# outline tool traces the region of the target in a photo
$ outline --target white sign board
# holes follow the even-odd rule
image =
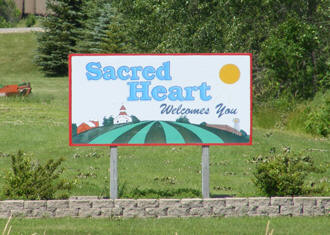
[[[115,55],[71,54],[70,59],[70,145],[215,145],[247,145],[252,143],[251,133],[252,129],[252,54],[151,54]]]

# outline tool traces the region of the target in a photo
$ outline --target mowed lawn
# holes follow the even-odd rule
[[[50,158],[57,159],[61,157],[65,157],[63,177],[75,183],[70,195],[86,195],[109,196],[109,147],[69,147],[68,99],[68,77],[47,77],[41,73],[33,63],[33,59],[36,52],[36,36],[33,32],[24,34],[0,34],[0,84],[15,84],[24,81],[31,82],[32,90],[32,95],[25,98],[0,98],[0,189],[3,184],[3,176],[10,166],[10,158],[6,155],[21,150],[43,163]],[[292,151],[303,152],[313,158],[317,164],[322,164],[326,171],[318,175],[313,173],[307,182],[327,182],[327,188],[330,188],[329,178],[330,174],[329,159],[330,143],[329,139],[319,138],[282,130],[258,128],[258,122],[253,129],[253,146],[210,146],[210,190],[212,196],[259,196],[260,194],[252,182],[254,164],[251,159],[260,155],[265,154],[274,146],[279,152],[282,148],[290,147]],[[125,185],[127,192],[135,188],[161,190],[184,189],[201,190],[201,147],[195,146],[164,146],[160,147],[118,147],[119,158],[118,167],[119,182],[120,186]],[[329,190],[321,195],[330,195]]]
[[[216,218],[190,218],[146,219],[81,219],[75,218],[45,219],[14,219],[10,222],[12,234],[20,234],[24,235],[37,234],[81,235],[86,234],[119,234],[132,235],[139,234],[148,235],[146,234],[180,235],[221,234],[236,235],[250,234],[252,235],[265,234],[268,221],[270,221],[269,225],[268,234],[273,230],[273,235],[288,234],[297,234],[302,235],[306,234],[315,235],[324,235],[329,234],[329,217],[282,217],[270,218],[262,217]],[[7,221],[0,218],[0,232],[4,227]]]

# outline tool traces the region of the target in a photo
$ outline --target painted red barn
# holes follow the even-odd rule
[[[79,134],[86,131],[91,129],[94,128],[99,127],[99,122],[97,121],[91,121],[87,122],[84,122],[80,124],[77,128],[77,134]]]

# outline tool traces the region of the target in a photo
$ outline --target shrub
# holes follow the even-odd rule
[[[64,160],[62,158],[56,161],[50,160],[43,166],[37,162],[32,160],[29,156],[20,151],[16,155],[14,154],[11,155],[11,170],[5,175],[4,179],[5,181],[3,191],[5,197],[12,199],[20,199],[37,200],[54,199],[56,193],[60,190],[71,190],[71,184],[63,180],[60,180],[59,177],[63,172],[63,168],[58,169],[61,164]],[[62,197],[67,197],[66,195],[62,195]]]
[[[322,188],[315,188],[309,187],[305,184],[305,180],[309,173],[314,172],[320,172],[321,170],[315,166],[311,158],[307,156],[301,156],[291,153],[289,149],[287,149],[281,153],[276,153],[275,148],[273,148],[268,156],[260,156],[254,160],[256,160],[256,168],[253,174],[255,178],[253,182],[262,193],[268,196],[291,196],[308,194],[312,192],[318,192],[322,191]]]
[[[0,28],[4,27],[5,28],[14,26],[19,21],[20,13],[16,6],[15,2],[12,0],[0,0]]]
[[[7,28],[11,27],[11,24],[5,20],[1,15],[0,18],[0,28]]]
[[[306,109],[307,117],[304,123],[306,132],[316,135],[321,135],[325,137],[327,137],[329,133],[330,113],[330,91],[328,91],[325,95],[318,93],[313,102],[311,106]]]
[[[36,19],[35,15],[31,14],[29,14],[26,19],[26,24],[25,22],[26,27],[30,27],[34,25],[35,25],[36,21]]]

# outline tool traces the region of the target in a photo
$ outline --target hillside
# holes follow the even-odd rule
[[[13,84],[25,81],[30,82],[33,89],[31,96],[24,98],[0,98],[0,188],[3,183],[2,177],[9,168],[10,162],[8,155],[21,150],[42,162],[52,158],[57,159],[63,156],[66,160],[64,164],[65,170],[62,176],[75,183],[71,195],[92,195],[109,196],[109,147],[69,147],[68,95],[68,77],[45,77],[32,62],[36,47],[36,39],[34,33],[12,34],[0,35],[0,84]],[[260,196],[251,180],[254,167],[253,158],[269,152],[272,147],[280,151],[284,148],[290,147],[291,151],[300,152],[313,158],[317,164],[322,164],[326,171],[321,174],[311,175],[307,182],[324,183],[330,188],[329,178],[330,174],[329,160],[330,142],[328,138],[317,137],[287,130],[275,125],[270,129],[260,127],[267,127],[265,118],[272,116],[272,120],[281,120],[282,110],[274,110],[270,114],[262,105],[254,104],[258,112],[254,113],[253,144],[252,146],[210,146],[210,187],[212,196],[226,195],[245,196]],[[201,189],[201,147],[195,146],[163,146],[159,147],[122,147],[118,149],[119,159],[118,168],[119,182],[121,187],[125,185],[125,192],[131,192],[134,188],[145,189],[164,190],[187,189],[191,191]],[[329,190],[323,194],[330,195]],[[188,195],[176,195],[179,197]]]

